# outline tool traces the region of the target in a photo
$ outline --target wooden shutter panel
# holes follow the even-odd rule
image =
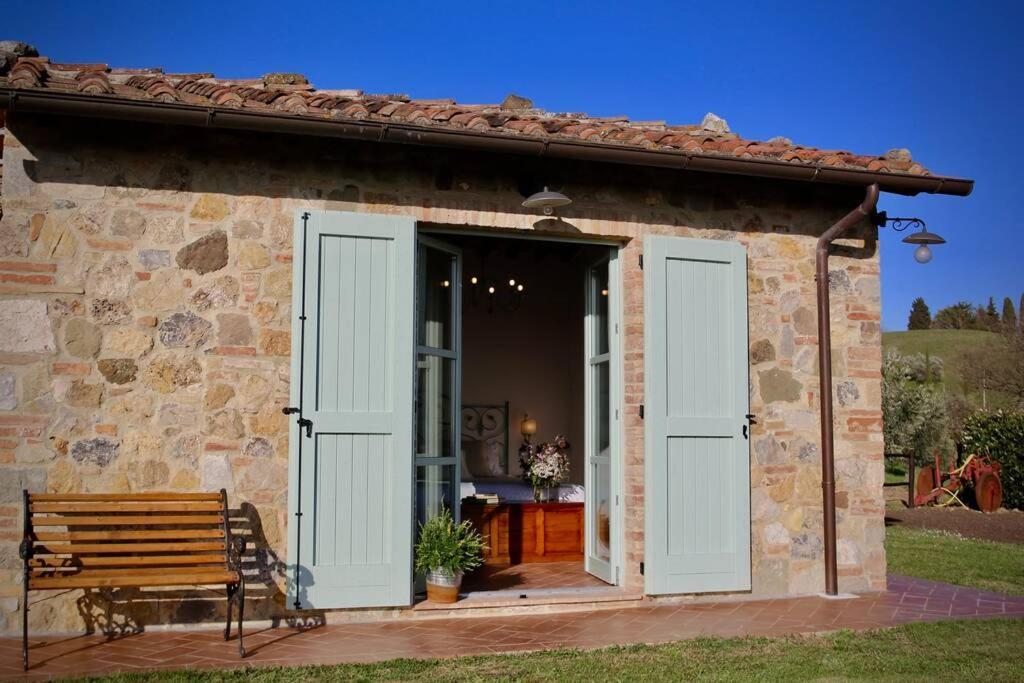
[[[289,517],[290,560],[299,545],[299,596],[303,609],[411,605],[413,338],[414,314],[415,224],[411,218],[318,211],[310,214],[304,255],[301,213],[297,218],[293,321],[292,405],[299,401],[299,370],[302,258],[305,257],[306,319],[302,386],[304,415],[314,422],[311,439],[291,421],[289,512],[302,511],[299,523]],[[298,439],[304,439],[301,469],[296,459]],[[300,478],[302,495],[296,495]],[[296,528],[302,537],[297,545]]]
[[[748,376],[746,254],[739,243],[658,236],[644,238],[645,329],[645,587],[648,594],[712,592],[750,589],[749,446],[743,430],[748,410]]]

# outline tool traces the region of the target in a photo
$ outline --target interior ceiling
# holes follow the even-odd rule
[[[609,248],[598,245],[558,241],[491,236],[475,234],[442,234],[433,237],[458,246],[463,250],[464,258],[469,263],[481,258],[513,262],[522,259],[533,263],[547,261],[568,264],[583,258],[590,260],[596,259],[599,254]]]

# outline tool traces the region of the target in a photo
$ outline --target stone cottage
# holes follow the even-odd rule
[[[874,157],[805,147],[780,137],[763,142],[744,139],[713,114],[695,126],[546,112],[521,96],[485,106],[314,87],[300,74],[275,73],[248,80],[52,61],[10,43],[0,66],[2,176],[0,257],[0,621],[14,632],[22,606],[22,492],[226,491],[247,545],[248,614],[285,619],[299,609],[407,609],[417,601],[411,561],[416,525],[443,505],[476,520],[464,497],[495,493],[490,505],[509,518],[488,531],[496,562],[561,562],[632,601],[715,592],[770,596],[818,593],[826,577],[814,245],[821,234],[865,200],[865,191],[967,195],[973,183],[932,174],[903,150]],[[866,215],[833,247],[829,276],[834,406],[836,555],[840,591],[867,592],[885,587],[878,228]],[[145,624],[187,624],[219,619],[223,603],[203,592],[117,589],[101,595],[76,591],[31,606],[32,629],[58,631],[111,626],[115,618]],[[537,439],[569,434],[571,467],[556,500],[541,504],[517,493],[523,472],[516,456],[526,412],[539,424]],[[498,407],[493,440],[469,437],[464,424],[479,406]],[[572,202],[547,213],[522,203],[546,190]],[[312,423],[308,435],[284,409],[298,406]],[[530,513],[531,537],[514,525]]]

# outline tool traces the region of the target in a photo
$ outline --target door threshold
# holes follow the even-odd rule
[[[638,602],[643,599],[642,591],[609,586],[610,587],[567,588],[561,589],[557,588],[522,590],[510,589],[487,591],[475,591],[461,594],[457,603],[444,604],[434,603],[423,600],[412,607],[413,611],[426,612],[483,609],[532,607],[560,605],[582,607],[594,607],[608,603],[619,603]]]

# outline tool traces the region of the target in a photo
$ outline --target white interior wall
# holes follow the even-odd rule
[[[501,285],[507,286],[507,277],[514,277],[526,286],[526,294],[518,310],[507,311],[497,308],[489,315],[485,301],[486,289],[480,284],[479,305],[474,305],[469,277],[481,276],[483,265],[476,251],[464,251],[462,404],[499,404],[508,399],[510,406],[510,473],[519,476],[517,452],[520,444],[519,425],[524,413],[529,413],[538,423],[537,441],[547,440],[562,432],[569,440],[571,465],[569,483],[584,483],[583,329],[584,309],[583,259],[578,257],[567,263],[562,260],[558,245],[549,251],[528,249],[510,254],[501,249],[486,256],[486,273]]]

